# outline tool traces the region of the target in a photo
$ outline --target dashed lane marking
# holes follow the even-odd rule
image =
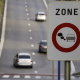
[[[60,78],[60,80],[64,80],[64,78]]]
[[[36,70],[35,73],[38,73]]]
[[[27,4],[27,2],[24,3]]]
[[[27,75],[23,78],[31,78],[31,76],[27,76]]]
[[[25,7],[27,7],[26,5]]]
[[[34,51],[32,54],[33,55],[35,55]]]
[[[75,77],[73,76],[71,76],[71,79],[75,79]]]
[[[47,79],[52,79],[52,77],[47,76]]]
[[[32,45],[31,43],[31,47],[34,47],[33,43]]]
[[[20,75],[14,75],[13,78],[20,78]]]
[[[43,74],[39,74],[37,73],[39,72],[35,71],[36,74],[29,74],[31,73],[25,74],[11,74],[13,75],[8,74],[4,74],[2,75],[1,73],[0,78],[1,79],[18,79],[22,78],[24,79],[27,78],[25,79],[33,78],[40,79],[41,78],[49,80],[52,80],[53,77],[52,74],[48,75],[49,74],[45,74],[41,73]],[[55,74],[54,77],[55,75],[54,79],[56,80],[58,75]],[[60,79],[63,80],[64,80],[64,77],[61,77],[65,75],[63,75],[62,74]],[[75,78],[70,78],[73,79],[77,79]],[[41,76],[42,75],[44,76]],[[79,78],[80,80],[80,77]]]
[[[28,13],[25,15],[30,15]]]
[[[28,26],[32,25],[30,24],[29,22]]]
[[[29,20],[29,18],[26,19]]]
[[[36,79],[41,79],[41,76],[35,76]]]
[[[28,11],[28,9],[25,10]]]
[[[29,38],[32,39],[32,37]]]
[[[35,60],[33,63],[34,64],[36,64]]]
[[[31,32],[31,29],[29,29],[29,32]]]
[[[2,78],[9,78],[10,75],[3,75]]]

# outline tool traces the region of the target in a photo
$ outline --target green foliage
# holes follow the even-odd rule
[[[4,0],[0,0],[0,18],[1,16],[1,15],[3,3]]]
[[[76,76],[74,75],[80,75],[80,72],[75,73],[72,75]]]

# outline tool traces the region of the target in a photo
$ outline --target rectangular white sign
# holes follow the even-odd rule
[[[47,45],[48,47],[47,52],[47,56],[48,60],[80,60],[80,2],[78,1],[52,1],[54,2],[49,2],[48,5],[48,18],[47,16],[48,21],[47,30],[48,28],[47,32],[48,30],[47,35],[47,43],[48,41]]]

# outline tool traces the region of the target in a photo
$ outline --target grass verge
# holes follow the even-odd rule
[[[1,19],[1,15],[3,3],[4,0],[0,0],[0,17]]]
[[[75,76],[77,75],[80,75],[80,72],[72,74]]]

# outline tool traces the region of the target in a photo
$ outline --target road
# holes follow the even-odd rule
[[[47,60],[47,56],[46,53],[38,53],[38,45],[39,45],[38,43],[43,39],[47,39],[47,26],[46,22],[36,22],[35,19],[35,14],[39,11],[44,11],[46,14],[47,16],[47,10],[44,4],[43,0],[26,0],[28,1],[22,0],[8,0],[7,7],[6,25],[5,36],[5,37],[2,53],[0,60],[0,73],[16,73],[14,74],[19,73],[37,73],[52,74],[52,61]],[[13,67],[13,58],[16,53],[18,53],[19,52],[27,52],[31,54],[34,62],[33,69],[18,68],[18,69]],[[57,60],[55,63],[56,65],[54,67],[56,68],[55,71],[56,72],[55,75],[57,72]]]
[[[33,1],[34,0],[29,1],[31,0],[28,0],[26,5],[25,2],[26,1],[21,0],[8,0],[7,15],[6,29],[5,34],[6,34],[5,37],[4,45],[0,61],[0,69],[1,73],[35,73],[33,72],[38,71],[38,73],[44,73],[44,71],[49,73],[51,73],[51,70],[46,70],[47,67],[51,67],[52,63],[52,62],[47,60],[46,55],[47,54],[39,54],[38,51],[38,43],[43,39],[47,39],[47,35],[46,35],[47,33],[46,22],[35,22],[35,13],[38,11],[45,11],[46,13],[46,9],[44,3],[43,4],[42,0],[37,0],[39,1],[35,0]],[[13,56],[17,53],[19,52],[27,52],[31,54],[32,54],[34,51],[35,55],[32,55],[33,60],[35,64],[34,63],[34,68],[32,69],[26,69],[26,70],[21,68],[19,69],[14,68],[13,65]],[[26,14],[28,13],[29,15],[27,16]],[[25,6],[27,5],[27,9]],[[28,11],[25,10],[28,9]],[[30,18],[29,19],[29,20],[26,19]],[[31,30],[31,32],[28,31]],[[29,38],[32,37],[32,39]]]
[[[6,73],[13,74],[19,74],[17,73],[22,74],[52,74],[52,61],[47,60],[47,56],[46,53],[38,53],[38,45],[39,45],[38,43],[42,40],[47,39],[47,21],[43,22],[39,22],[37,21],[36,23],[35,18],[35,14],[39,11],[44,11],[46,14],[47,16],[47,10],[43,1],[44,0],[8,0],[7,7],[6,25],[5,36],[5,37],[2,53],[0,60],[0,73],[3,74],[3,73],[6,74]],[[17,68],[13,67],[13,57],[14,57],[16,53],[18,53],[19,52],[27,52],[31,54],[33,61],[33,69],[25,68]],[[58,72],[58,62],[56,61],[54,61],[54,74],[56,75]],[[64,74],[64,63],[65,62],[61,61],[61,74]],[[52,78],[50,75],[48,78],[44,75],[41,80],[45,80],[49,78],[50,76],[50,79],[49,80],[51,79],[52,80]],[[34,75],[31,79],[31,80],[35,80]],[[2,79],[2,75],[0,78],[1,78],[0,80]],[[45,77],[45,79],[43,78]]]

